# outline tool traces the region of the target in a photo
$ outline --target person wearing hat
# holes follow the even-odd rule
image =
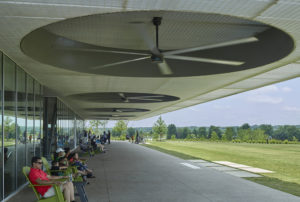
[[[65,150],[61,148],[57,148],[56,152],[57,154],[57,158],[54,160],[58,161],[60,166],[68,166],[68,161],[66,157],[65,156]]]

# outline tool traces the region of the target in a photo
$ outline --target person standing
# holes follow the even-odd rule
[[[135,143],[139,144],[139,134],[137,130],[136,139]]]
[[[110,140],[111,136],[110,130],[108,130],[107,138],[108,140],[108,144],[110,144]]]

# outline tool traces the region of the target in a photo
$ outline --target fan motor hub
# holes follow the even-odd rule
[[[163,61],[163,56],[156,55],[152,54],[151,57],[151,61],[154,63],[162,63]]]

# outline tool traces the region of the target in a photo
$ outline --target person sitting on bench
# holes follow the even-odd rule
[[[62,192],[63,192],[65,200],[68,202],[75,201],[73,183],[64,181],[65,182],[59,181],[56,180],[63,179],[67,179],[70,177],[68,176],[50,176],[42,170],[41,170],[43,162],[42,161],[40,157],[34,156],[36,157],[32,157],[31,164],[32,162],[32,166],[29,173],[28,177],[32,184],[42,184],[40,185],[54,184],[59,185]],[[54,186],[48,185],[50,186],[45,186],[35,187],[36,191],[40,193],[42,197],[47,198],[48,198],[55,195],[55,191],[53,187]]]

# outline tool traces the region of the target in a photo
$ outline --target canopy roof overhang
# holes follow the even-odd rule
[[[138,120],[217,99],[286,80],[298,77],[300,73],[300,2],[289,0],[280,1],[274,0],[263,1],[257,0],[196,1],[190,0],[183,1],[179,0],[161,1],[143,0],[138,2],[134,0],[114,1],[109,0],[97,1],[75,1],[62,3],[57,0],[21,0],[17,1],[0,1],[0,49],[26,71],[45,86],[45,96],[58,96],[84,119],[106,119],[115,120],[119,119]],[[228,65],[205,62],[180,60],[164,57],[172,70],[172,74],[162,74],[157,66],[148,59],[102,68],[107,64],[140,58],[135,55],[101,52],[96,50],[115,51],[129,51],[141,54],[149,54],[149,48],[142,33],[129,26],[137,22],[146,26],[150,36],[155,40],[155,29],[151,23],[153,17],[162,17],[162,22],[159,28],[159,48],[164,52],[222,43],[256,36],[257,42],[225,46],[220,48],[190,52],[179,56],[215,59],[224,61],[242,61],[243,65]]]

